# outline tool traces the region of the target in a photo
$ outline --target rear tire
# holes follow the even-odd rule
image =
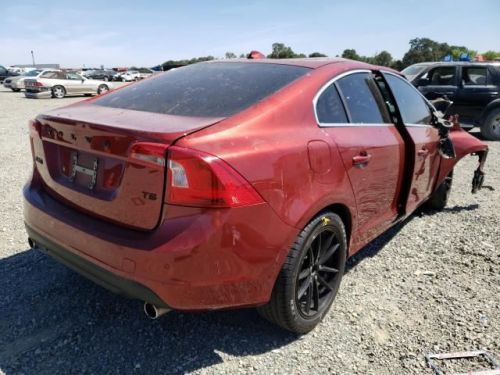
[[[425,204],[425,208],[431,211],[442,211],[446,206],[448,201],[449,195],[451,191],[453,178],[453,170],[438,187],[431,196]]]
[[[66,96],[66,91],[64,87],[59,85],[52,87],[52,96],[55,98],[59,99],[64,98],[65,94]]]
[[[265,305],[258,308],[258,312],[267,320],[287,330],[301,334],[309,332],[319,324],[329,310],[338,290],[345,268],[347,249],[345,227],[339,216],[331,212],[326,212],[314,218],[301,232],[292,246],[279,274],[271,295],[270,301]]]
[[[490,111],[480,128],[482,136],[487,140],[498,141],[500,140],[500,108],[497,108]]]
[[[17,88],[16,88],[12,88],[10,89],[14,92],[19,92],[22,90]]]

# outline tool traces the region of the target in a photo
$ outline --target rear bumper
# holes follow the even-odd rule
[[[25,97],[28,98],[51,98],[52,96],[52,94],[50,90],[45,90],[43,91],[34,92],[32,91],[26,91],[25,93]]]
[[[158,306],[167,307],[164,303],[155,293],[145,286],[131,280],[118,276],[113,273],[108,271],[53,242],[46,238],[26,224],[26,229],[28,236],[33,242],[35,248],[52,257],[56,260],[70,268],[99,285],[115,293],[123,295],[127,297],[138,299],[154,304]]]
[[[142,232],[125,228],[88,216],[65,205],[51,197],[44,189],[31,183],[24,188],[24,214],[28,235],[47,253],[97,283],[115,292],[177,310],[203,310],[260,305],[268,301],[283,261],[297,233],[296,229],[282,222],[267,204],[224,210],[207,210],[170,206],[164,207],[167,216],[156,230],[149,232]]]

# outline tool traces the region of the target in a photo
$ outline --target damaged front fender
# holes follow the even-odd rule
[[[475,170],[472,182],[472,193],[475,193],[480,190],[483,184],[485,174],[483,170],[488,151],[488,147],[487,144],[479,140],[462,129],[459,124],[456,117],[453,122],[453,126],[448,135],[449,138],[453,144],[455,152],[455,157],[446,159],[447,158],[442,158],[440,170],[436,186],[438,186],[452,170],[459,160],[469,154],[478,156],[479,162],[478,168]]]

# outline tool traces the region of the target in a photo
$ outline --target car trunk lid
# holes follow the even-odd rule
[[[161,218],[165,178],[165,167],[166,149],[179,138],[187,134],[220,121],[222,118],[200,118],[175,116],[111,108],[88,104],[78,104],[49,112],[37,118],[37,128],[38,136],[33,136],[33,153],[39,171],[48,192],[77,209],[119,224],[139,229],[150,230],[156,227]],[[148,155],[149,149],[156,155]]]

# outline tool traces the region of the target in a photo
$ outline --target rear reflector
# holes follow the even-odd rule
[[[199,207],[215,207],[220,208],[237,207],[262,203],[263,199],[251,185],[237,172],[222,160],[212,155],[195,150],[173,146],[169,148],[168,158],[167,203],[172,204]]]
[[[168,145],[156,143],[144,142],[140,142],[133,145],[130,154],[130,158],[140,162],[140,163],[157,168],[165,168],[165,160],[166,150]]]

